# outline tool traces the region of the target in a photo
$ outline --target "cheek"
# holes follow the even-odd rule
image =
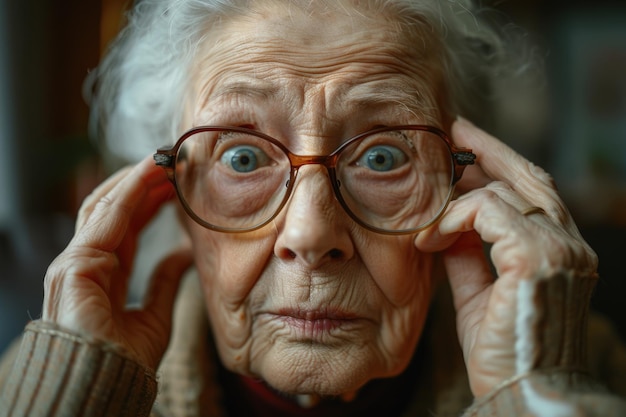
[[[414,246],[414,236],[390,236],[390,237],[371,242],[362,251],[362,257],[375,282],[391,305],[400,308],[415,305],[427,305],[429,301],[433,283],[433,255],[420,252]]]
[[[389,354],[389,375],[394,375],[405,369],[411,359],[414,350],[420,338],[429,308],[434,284],[434,257],[430,254],[420,253],[414,246],[414,237],[395,237],[369,244],[363,256],[372,277],[385,300],[381,313],[381,323],[379,337],[380,350]]]
[[[269,236],[264,236],[260,233],[228,234],[209,231],[200,227],[193,226],[191,235],[196,265],[200,273],[205,291],[211,298],[220,297],[220,303],[235,305],[243,304],[262,273],[268,258],[273,254],[273,238]]]
[[[224,234],[191,227],[191,235],[197,269],[200,277],[212,330],[217,344],[217,348],[222,360],[229,368],[245,373],[249,366],[246,352],[249,347],[251,336],[250,293],[255,286],[273,250],[271,237],[262,236],[258,233],[234,234]]]

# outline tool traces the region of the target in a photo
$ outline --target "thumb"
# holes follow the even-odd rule
[[[454,244],[444,251],[444,263],[449,279],[453,295],[454,302],[457,312],[467,307],[472,303],[476,301],[477,296],[493,283],[494,279],[489,263],[486,258],[484,251],[483,243],[479,235],[475,232],[467,232],[462,234]]]
[[[456,313],[457,331],[465,359],[470,358],[470,353],[475,342],[491,292],[494,278],[485,255],[482,241],[476,232],[468,232],[462,234],[456,242],[444,252],[443,258],[444,264],[449,280]]]

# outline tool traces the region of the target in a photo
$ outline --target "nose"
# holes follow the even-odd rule
[[[299,263],[309,269],[317,269],[328,263],[336,261],[346,261],[354,255],[354,246],[349,232],[350,228],[350,220],[340,207],[334,197],[327,173],[324,168],[318,165],[308,165],[301,168],[289,202],[283,210],[282,219],[277,222],[279,232],[274,251],[276,256],[286,261]]]

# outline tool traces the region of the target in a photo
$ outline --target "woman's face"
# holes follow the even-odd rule
[[[372,378],[394,376],[406,367],[421,333],[433,285],[431,256],[416,251],[412,236],[386,236],[367,231],[353,222],[335,199],[324,167],[308,164],[300,169],[292,196],[272,223],[254,232],[235,234],[213,233],[188,219],[188,229],[194,244],[195,256],[220,357],[229,369],[264,380],[277,389],[289,393],[335,395],[354,391]],[[407,124],[441,124],[439,96],[440,76],[427,40],[418,42],[399,25],[365,10],[349,13],[345,5],[334,10],[316,10],[310,10],[269,4],[240,17],[227,19],[211,29],[209,43],[200,51],[186,127],[205,125],[229,125],[251,127],[281,140],[293,153],[322,155],[332,152],[346,139],[377,126]]]

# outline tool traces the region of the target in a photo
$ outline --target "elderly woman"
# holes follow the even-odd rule
[[[587,372],[585,333],[588,300],[596,279],[596,256],[581,237],[547,174],[460,116],[477,116],[474,84],[496,60],[501,47],[488,27],[480,24],[467,1],[415,0],[411,1],[138,0],[126,28],[94,75],[95,91],[92,106],[101,134],[115,153],[144,160],[112,176],[87,198],[79,213],[74,238],[47,271],[42,319],[28,324],[10,374],[2,384],[1,416],[194,416],[387,415],[547,416],[626,415],[626,404],[608,392]],[[129,309],[125,306],[140,233],[164,204],[177,199],[184,238],[157,266],[142,307]],[[449,281],[450,299],[440,290]],[[483,242],[493,245],[486,257]],[[177,291],[186,270],[192,271]]]

